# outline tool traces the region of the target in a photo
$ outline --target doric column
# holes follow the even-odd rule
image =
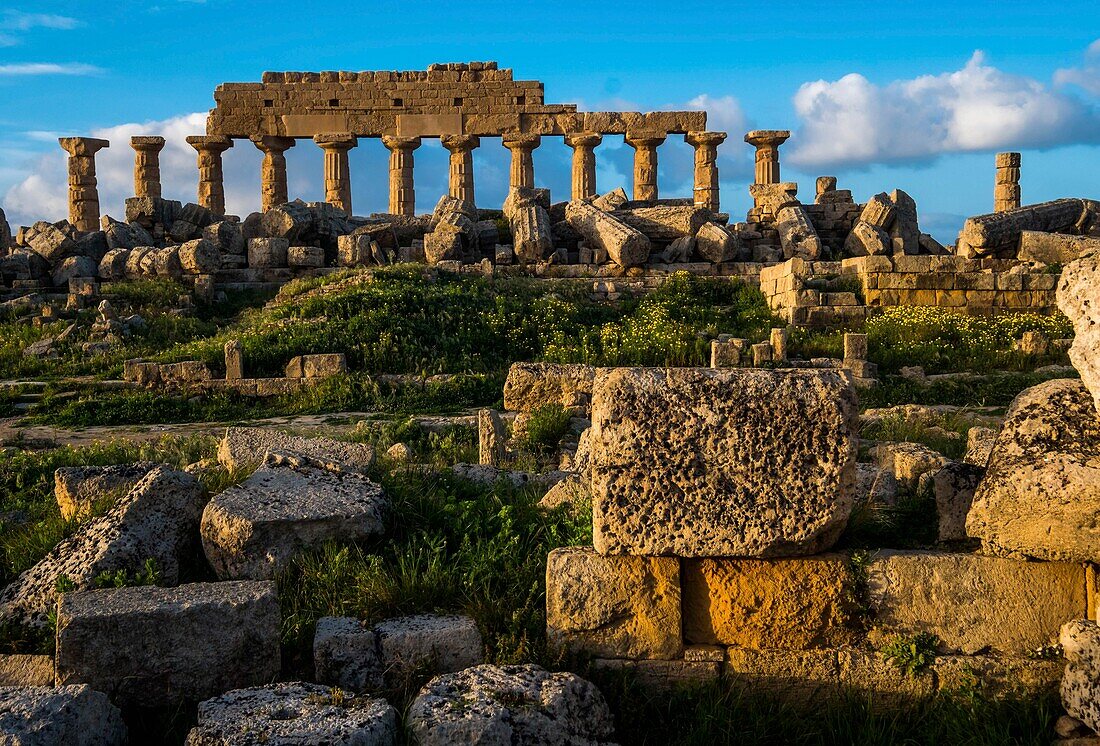
[[[532,153],[541,143],[541,137],[537,135],[503,135],[502,144],[511,151],[511,160],[509,188],[534,187],[533,158]]]
[[[390,152],[389,173],[389,213],[399,215],[413,215],[415,211],[414,168],[414,152],[421,144],[421,137],[403,137],[387,135],[382,137],[382,142]]]
[[[996,154],[996,177],[994,207],[994,212],[1001,212],[1019,208],[1021,204],[1020,176],[1021,156],[1020,152],[1004,152]]]
[[[658,200],[657,170],[658,165],[656,148],[664,142],[667,135],[663,133],[633,133],[627,132],[625,140],[627,144],[634,148],[634,177],[633,200]]]
[[[357,146],[357,139],[352,133],[333,133],[314,135],[314,142],[324,150],[324,179],[327,202],[341,209],[350,215],[352,211],[350,172],[348,153],[350,149]]]
[[[565,143],[573,149],[572,168],[572,199],[589,199],[596,196],[596,172],[594,150],[602,141],[602,137],[599,133],[584,132],[565,135]]]
[[[69,153],[68,164],[69,188],[68,192],[69,214],[69,221],[77,230],[87,232],[99,230],[100,211],[95,166],[95,153],[108,146],[110,141],[85,137],[58,138],[61,147]]]
[[[261,166],[261,211],[265,212],[275,207],[289,202],[285,151],[294,146],[295,142],[294,138],[275,136],[252,136],[251,141],[264,154]]]
[[[198,204],[211,210],[215,215],[223,216],[225,212],[224,178],[222,164],[222,153],[233,146],[232,140],[224,136],[190,136],[185,139],[198,152],[198,167],[199,175],[197,200]]]
[[[160,198],[162,194],[160,175],[159,154],[165,144],[165,138],[158,136],[133,136],[130,143],[135,153],[134,178],[134,194],[138,197]]]
[[[755,184],[775,184],[780,182],[779,146],[789,138],[791,133],[787,131],[777,130],[754,130],[745,135],[745,142],[752,145],[756,148],[755,165]]]
[[[717,164],[717,147],[728,137],[726,132],[690,132],[685,135],[685,141],[694,147],[694,206],[705,208],[715,212],[719,211],[719,176]]]
[[[474,199],[474,183],[472,150],[480,145],[479,137],[472,135],[448,135],[441,137],[441,142],[450,154],[449,195],[473,203]]]

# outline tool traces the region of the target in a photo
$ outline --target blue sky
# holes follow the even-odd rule
[[[65,176],[58,135],[100,133],[114,140],[99,158],[104,211],[118,216],[129,187],[129,134],[164,132],[176,144],[165,152],[166,197],[194,200],[194,158],[181,137],[202,131],[201,114],[213,105],[212,91],[220,81],[257,81],[264,70],[422,69],[432,62],[494,59],[518,77],[543,81],[548,103],[579,103],[583,109],[708,108],[713,129],[728,129],[731,138],[720,148],[724,208],[743,220],[752,152],[740,139],[749,128],[790,128],[795,134],[782,151],[784,179],[800,181],[802,197],[812,196],[814,176],[833,173],[860,201],[877,192],[902,187],[917,199],[925,230],[950,241],[964,216],[991,209],[994,151],[1023,149],[1023,194],[1028,203],[1067,195],[1100,198],[1100,14],[1094,2],[1063,1],[1055,8],[1036,2],[803,3],[532,3],[512,2],[440,3],[381,2],[342,6],[338,3],[190,1],[21,3],[5,0],[0,8],[0,201],[13,223],[64,217]],[[352,155],[354,202],[359,214],[386,208],[386,153],[378,142],[364,142]],[[257,205],[259,152],[245,141],[226,154],[228,207],[243,214]],[[488,140],[475,155],[479,202],[499,205],[507,178],[507,150]],[[417,150],[418,209],[427,210],[446,186],[446,154],[435,142]],[[322,194],[319,153],[312,143],[302,142],[289,153],[292,195],[317,200]],[[660,150],[662,195],[685,196],[690,188],[690,149],[675,136]],[[536,154],[536,179],[563,199],[568,193],[568,148],[548,137]],[[600,190],[628,183],[631,150],[610,138],[597,150]]]

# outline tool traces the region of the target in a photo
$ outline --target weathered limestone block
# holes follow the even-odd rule
[[[530,363],[512,363],[504,387],[504,408],[509,411],[530,412],[548,404],[560,404],[565,406],[586,405],[590,399],[597,370],[593,366],[581,364]]]
[[[424,614],[394,618],[376,624],[373,631],[378,643],[384,677],[388,684],[392,685],[415,673],[439,674],[457,672],[484,662],[484,643],[474,620],[468,616]]]
[[[1085,210],[1084,201],[1077,199],[1062,199],[1053,201],[1021,207],[1017,209],[970,217],[966,221],[958,237],[956,252],[959,256],[970,257],[997,256],[1003,258],[1014,258],[1019,247],[1021,232],[1027,230],[1046,232],[1072,233]]]
[[[10,746],[119,746],[128,743],[127,730],[120,711],[109,700],[107,695],[83,685],[53,687],[48,685],[29,687],[0,687],[0,742]]]
[[[597,197],[592,201],[592,205],[597,209],[606,212],[612,212],[621,208],[630,200],[623,186]]]
[[[760,649],[800,649],[838,646],[855,642],[858,637],[853,618],[851,603],[854,587],[854,580],[848,557],[827,554],[808,558],[771,560],[751,559],[712,559],[684,560],[682,577],[684,638],[687,644],[726,645]]]
[[[69,232],[61,229],[58,225],[63,225],[67,227],[67,223],[55,225],[44,221],[39,221],[32,225],[25,234],[26,245],[34,252],[52,264],[57,262],[76,251],[76,244]]]
[[[609,746],[613,733],[613,719],[603,696],[593,684],[571,673],[551,673],[533,664],[499,666],[483,665],[436,677],[423,688],[410,707],[406,721],[414,739],[423,746],[451,746],[458,743],[509,744],[574,744],[578,746]]]
[[[190,274],[213,274],[221,268],[222,260],[221,252],[215,243],[206,239],[196,239],[180,244],[178,251],[180,264],[184,272]]]
[[[966,518],[972,503],[974,493],[985,472],[985,467],[963,462],[951,462],[932,474],[932,488],[935,496],[938,521],[938,541],[957,541],[966,539]]]
[[[839,681],[842,691],[872,697],[886,705],[925,699],[935,692],[935,678],[931,671],[924,671],[912,676],[908,675],[876,652],[858,648],[842,648],[837,651],[839,671]]]
[[[463,254],[463,234],[459,228],[447,222],[441,222],[434,230],[424,235],[424,252],[427,263],[433,265],[445,261],[461,261]]]
[[[1022,261],[1049,264],[1069,264],[1087,255],[1100,252],[1100,239],[1087,237],[1045,232],[1024,230],[1020,235],[1020,243],[1017,258]]]
[[[150,472],[107,512],[83,525],[70,537],[60,542],[40,561],[23,573],[0,593],[0,617],[27,624],[44,625],[56,602],[58,577],[65,576],[76,591],[91,588],[97,576],[106,572],[124,571],[132,575],[140,571],[147,560],[155,561],[163,582],[169,584],[177,582],[180,562],[192,549],[195,533],[205,501],[202,485],[189,474],[159,467]]]
[[[173,224],[183,207],[181,202],[152,196],[127,198],[125,202],[125,219],[127,223],[140,225],[147,230],[164,230]]]
[[[270,238],[286,239],[287,244],[301,240],[305,236],[314,228],[315,215],[313,210],[305,203],[300,200],[294,201],[265,211],[261,220],[264,235]]]
[[[478,413],[479,464],[495,466],[503,462],[507,455],[508,433],[498,412],[491,409],[481,409]]]
[[[541,205],[534,204],[529,206],[515,207],[510,211],[509,224],[513,239],[513,248],[516,259],[522,264],[540,262],[553,252],[553,240],[549,215]]]
[[[980,538],[986,551],[1052,560],[1093,561],[1100,557],[1100,528],[1095,520],[1096,506],[1100,501],[1100,422],[1093,399],[1081,381],[1058,378],[1023,391],[1013,402],[991,452],[986,474],[976,491],[966,524],[968,536]]]
[[[304,246],[297,245],[288,247],[287,260],[288,267],[297,268],[316,268],[325,266],[325,256],[323,248],[316,246]]]
[[[257,744],[343,744],[367,746],[392,746],[398,742],[397,712],[384,699],[351,696],[320,685],[301,682],[281,682],[274,684],[234,690],[200,703],[197,723],[187,737],[187,746],[253,746]]]
[[[566,220],[570,226],[583,236],[586,242],[592,247],[605,250],[612,261],[624,268],[642,265],[648,259],[651,248],[650,240],[642,233],[620,221],[611,215],[584,201],[576,200],[569,203],[566,208]]]
[[[99,264],[97,275],[101,280],[116,281],[124,279],[126,275],[126,268],[127,262],[131,253],[131,249],[114,249],[106,253]]]
[[[946,466],[949,460],[927,446],[920,443],[900,442],[881,442],[873,448],[873,455],[880,467],[893,473],[899,484],[913,492],[921,485],[921,477],[928,473],[933,473]]]
[[[173,588],[147,586],[65,593],[58,606],[57,651],[57,679],[59,684],[84,683],[108,694],[117,703],[147,706],[159,706],[208,697],[238,687],[256,685],[273,680],[280,671],[279,629],[280,623],[278,600],[274,584],[265,582],[194,583]]]
[[[293,357],[286,365],[285,372],[287,378],[323,379],[342,374],[347,372],[346,356],[342,353],[320,353]]]
[[[991,453],[998,433],[998,429],[978,426],[969,429],[967,433],[967,445],[964,462],[985,468],[988,464]]]
[[[784,258],[798,257],[809,260],[817,259],[822,251],[822,244],[804,207],[799,204],[782,207],[776,215],[776,227],[779,232]]]
[[[102,221],[104,228],[105,237],[109,249],[132,249],[138,246],[148,246],[154,244],[154,239],[144,227],[138,223],[131,224],[114,220],[108,216],[104,216]]]
[[[868,572],[868,592],[876,623],[870,637],[876,643],[896,634],[935,633],[944,651],[971,654],[988,649],[1011,655],[1024,655],[1056,641],[1059,629],[1066,620],[1084,616],[1086,607],[1084,572],[1080,564],[1028,562],[1005,558],[937,552],[880,550],[873,556]]]
[[[916,255],[920,253],[920,234],[917,216],[917,206],[912,197],[902,190],[895,190],[891,193],[890,198],[895,208],[895,217],[890,229],[890,234],[892,241],[894,254]]]
[[[162,382],[169,385],[184,386],[211,380],[212,376],[207,364],[202,361],[183,361],[177,363],[161,364],[160,369],[160,378]]]
[[[110,501],[124,496],[151,471],[160,465],[153,462],[136,462],[138,463],[103,466],[63,467],[54,471],[54,495],[63,518],[67,520],[88,515],[98,502]]]
[[[148,274],[175,279],[182,277],[183,270],[178,247],[174,246],[164,247],[165,248],[153,249],[148,256],[148,263],[151,270]]]
[[[243,349],[242,343],[238,340],[231,340],[226,342],[223,348],[226,371],[226,380],[239,380],[245,378],[244,370]]]
[[[289,244],[286,238],[253,238],[248,241],[248,267],[279,268],[286,267],[289,248]]]
[[[40,686],[51,687],[54,683],[54,660],[52,655],[14,654],[2,654],[0,658],[0,687],[33,687]],[[3,733],[2,727],[0,733]]]
[[[317,622],[313,645],[314,670],[317,681],[351,692],[360,692],[380,688],[384,685],[384,670],[376,636],[371,628],[360,620],[349,617],[323,617]]]
[[[681,633],[681,590],[679,561],[674,558],[650,557],[605,557],[584,546],[555,549],[549,554],[546,574],[547,600],[547,640],[552,647],[571,653],[613,658],[671,659],[680,656],[683,644]]]
[[[766,693],[793,702],[818,701],[820,697],[833,695],[840,686],[840,668],[837,651],[828,649],[799,651],[791,650],[756,650],[728,646],[724,666],[724,675],[726,680],[735,687],[757,693]]]
[[[896,216],[896,207],[894,201],[885,193],[879,193],[870,198],[860,214],[859,222],[864,223],[872,228],[883,231],[889,231],[892,226]]]
[[[1100,732],[1100,628],[1094,620],[1076,619],[1066,623],[1061,629],[1059,638],[1067,664],[1060,688],[1062,704],[1069,715],[1081,721],[1095,732]]]
[[[244,234],[244,229],[241,223],[235,220],[223,220],[211,224],[203,229],[202,237],[206,240],[214,243],[222,254],[231,254],[236,255],[245,254],[247,250],[247,240]]]
[[[1100,412],[1100,304],[1097,300],[1100,296],[1100,252],[1070,263],[1063,269],[1057,291],[1057,302],[1059,309],[1074,323],[1074,340],[1069,350],[1070,360],[1080,374],[1081,379],[1092,395],[1096,408]]]
[[[685,236],[694,236],[702,226],[713,218],[713,213],[709,210],[691,205],[682,206],[672,205],[660,205],[651,207],[638,207],[614,210],[611,214],[617,219],[642,233],[653,242],[666,243]]]
[[[668,660],[659,660],[593,659],[591,663],[594,670],[614,672],[621,676],[626,675],[633,682],[650,694],[666,694],[681,689],[695,687],[705,684],[714,684],[719,681],[722,664],[721,648],[715,648],[719,654],[716,660],[703,659],[695,660],[686,659]]]
[[[969,656],[939,655],[932,666],[939,692],[973,691],[975,680],[979,681],[984,694],[995,696],[1004,694],[1031,696],[1053,692],[1057,687],[1064,667],[1060,659],[1048,659],[989,655]]]
[[[837,371],[619,368],[598,370],[595,383],[589,436],[590,464],[588,477],[593,496],[594,546],[602,554],[671,554],[683,557],[720,556],[790,556],[816,553],[829,549],[843,531],[854,502],[857,405],[852,384]]]
[[[433,211],[430,229],[434,230],[449,214],[460,214],[475,223],[478,219],[477,208],[473,202],[449,195],[442,195]]]
[[[366,266],[372,263],[373,255],[372,243],[374,243],[369,235],[361,235],[352,234],[339,236],[337,240],[337,265],[343,267],[349,267]]]
[[[862,221],[858,221],[846,238],[844,248],[846,255],[855,257],[860,256],[881,255],[890,253],[892,244],[889,235],[882,230]]]
[[[381,487],[359,472],[347,471],[299,455],[274,453],[268,455],[265,463],[245,481],[218,494],[207,504],[202,517],[201,528],[203,548],[211,565],[220,578],[272,579],[298,552],[317,548],[327,541],[357,541],[380,534],[385,530],[384,519],[390,505]]]
[[[188,202],[180,210],[171,224],[167,231],[171,238],[178,242],[184,242],[200,236],[203,229],[215,221],[215,214],[207,207]]]
[[[741,365],[750,348],[748,340],[739,338],[711,340],[711,355],[710,368],[737,367]]]
[[[725,227],[713,222],[708,222],[701,226],[696,235],[696,252],[704,259],[713,263],[719,263],[738,260],[742,246],[737,236]]]
[[[96,260],[85,256],[69,256],[62,259],[55,267],[52,274],[52,279],[54,287],[67,287],[72,278],[94,278],[98,273],[98,264]]]
[[[229,427],[219,446],[217,460],[230,471],[255,468],[262,464],[267,453],[275,451],[294,453],[321,461],[338,463],[346,470],[366,470],[374,461],[374,450],[370,445],[339,441],[327,438],[294,436],[274,429],[250,427]]]

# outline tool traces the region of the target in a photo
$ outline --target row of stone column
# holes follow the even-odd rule
[[[69,152],[70,220],[79,230],[93,230],[98,226],[99,208],[95,176],[94,154],[109,142],[90,138],[60,138],[61,146]],[[220,216],[225,214],[224,177],[221,155],[234,144],[228,136],[188,136],[187,141],[198,153],[198,203]],[[324,152],[324,177],[326,201],[351,214],[352,208],[348,151],[359,143],[356,136],[349,133],[318,134],[312,139]],[[390,152],[389,175],[389,209],[392,214],[412,215],[416,204],[413,179],[414,151],[421,145],[421,137],[382,136],[382,142]],[[719,208],[719,180],[716,149],[728,136],[723,132],[687,132],[684,140],[694,148],[694,204],[717,212]],[[264,153],[261,169],[261,207],[264,211],[289,201],[285,152],[296,144],[292,137],[255,136],[251,142]],[[667,133],[634,133],[626,133],[625,142],[634,149],[633,194],[636,200],[657,200],[657,148],[666,141]],[[474,201],[473,152],[481,140],[474,135],[450,135],[439,138],[449,153],[449,195],[468,201]],[[600,133],[584,132],[565,135],[564,142],[573,150],[571,199],[587,199],[596,196],[596,169],[594,149],[603,141]],[[161,197],[159,154],[166,141],[161,137],[132,137],[130,146],[135,150],[134,191],[138,197]],[[509,188],[534,187],[533,150],[541,145],[540,135],[503,135],[502,144],[511,151]],[[753,131],[744,138],[756,147],[756,183],[779,183],[778,147],[790,134],[785,131]]]

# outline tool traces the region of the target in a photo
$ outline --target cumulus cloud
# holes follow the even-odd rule
[[[988,64],[979,50],[960,70],[877,85],[855,72],[834,81],[819,80],[802,84],[792,100],[801,124],[788,156],[798,166],[860,166],[873,163],[929,161],[944,153],[1032,147],[1038,148],[1100,140],[1100,112],[1098,108],[1028,77],[1006,73]]]
[[[28,76],[51,75],[72,75],[76,76],[97,74],[103,70],[93,65],[77,63],[16,63],[12,64],[0,65],[0,76]]]
[[[1058,86],[1071,85],[1077,86],[1096,96],[1100,96],[1100,39],[1096,39],[1087,49],[1084,56],[1084,62],[1081,66],[1061,69],[1057,70],[1054,75],[1054,81]]]

